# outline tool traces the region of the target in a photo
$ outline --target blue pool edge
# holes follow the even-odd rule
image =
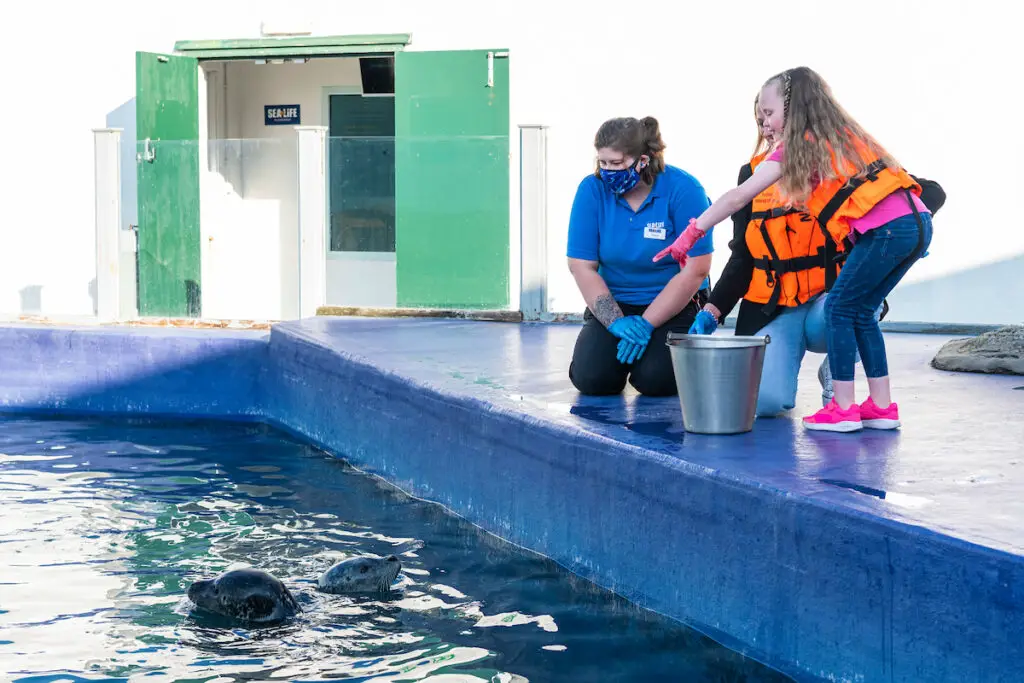
[[[270,333],[179,330],[140,334],[138,330],[15,326],[0,328],[0,409],[4,412],[218,419],[265,422],[338,456],[408,493],[439,504],[497,536],[550,558],[577,574],[644,607],[687,624],[740,653],[802,680],[1014,680],[1024,625],[1024,558],[774,487],[431,386],[320,343],[304,333],[301,322],[274,326]]]

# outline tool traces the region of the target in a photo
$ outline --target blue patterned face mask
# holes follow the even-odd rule
[[[614,170],[600,169],[600,174],[602,179],[607,185],[612,193],[616,195],[621,195],[635,187],[640,179],[640,174],[633,165],[628,168],[619,170]]]

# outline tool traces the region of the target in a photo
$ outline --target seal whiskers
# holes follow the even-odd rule
[[[338,562],[322,574],[318,581],[318,588],[325,593],[359,593],[376,592],[385,593],[389,591],[391,585],[396,579],[401,569],[401,563],[394,554],[383,558],[372,555],[363,555]]]

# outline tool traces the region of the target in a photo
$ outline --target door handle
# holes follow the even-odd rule
[[[494,87],[494,58],[508,58],[509,54],[507,51],[498,52],[488,51],[487,54],[487,76],[486,87],[490,88]]]
[[[152,164],[156,155],[155,148],[150,146],[151,138],[146,138],[144,142],[144,148],[143,152],[137,154],[137,161],[145,161]]]

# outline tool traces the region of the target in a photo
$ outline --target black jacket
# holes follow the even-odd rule
[[[753,276],[754,262],[746,243],[746,232],[752,210],[752,203],[748,203],[745,207],[733,215],[733,238],[729,243],[731,255],[709,298],[709,302],[721,311],[723,321],[739,301],[735,335],[755,335],[786,308],[779,305],[770,316],[764,312],[763,305],[741,298],[746,294]],[[921,200],[934,215],[945,203],[946,193],[937,182],[912,176],[922,187]],[[741,184],[753,174],[752,166],[748,163],[741,167],[737,183]]]

